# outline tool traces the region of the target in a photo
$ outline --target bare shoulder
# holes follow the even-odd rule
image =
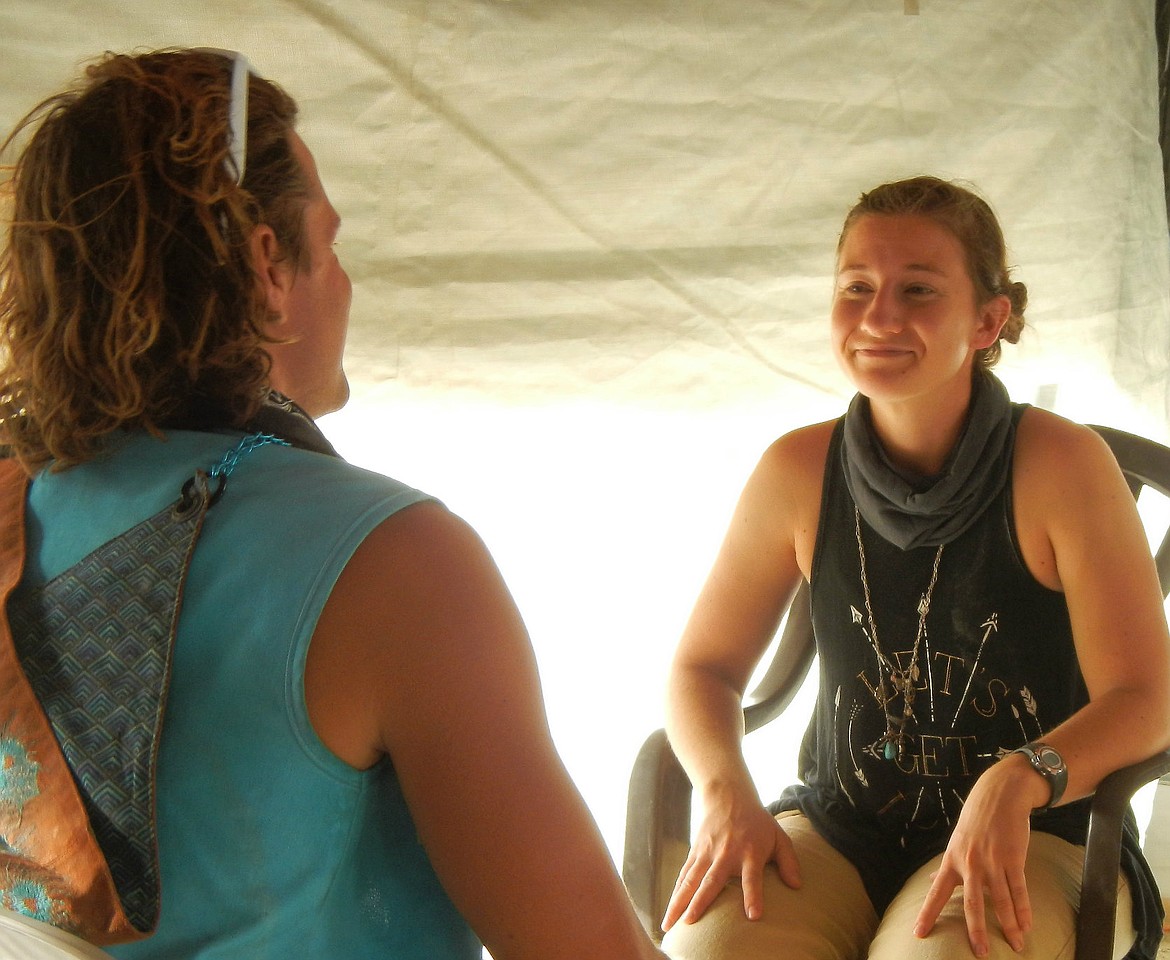
[[[809,576],[819,517],[824,473],[831,439],[837,421],[828,421],[803,427],[781,436],[765,451],[745,491],[740,510],[756,507],[753,513],[763,531],[774,541],[789,544],[803,576]]]
[[[1016,531],[1024,561],[1037,580],[1052,589],[1067,591],[1075,557],[1088,564],[1099,563],[1111,547],[1122,553],[1135,549],[1142,535],[1133,500],[1119,466],[1104,439],[1091,428],[1040,409],[1030,408],[1022,415],[1017,433],[1012,477]]]
[[[838,421],[830,420],[801,427],[783,435],[771,444],[765,455],[786,463],[791,469],[812,470],[820,479],[831,438]]]
[[[384,578],[388,569],[393,569],[396,576],[411,577],[423,570],[431,578],[449,568],[490,563],[490,556],[480,537],[467,522],[438,502],[427,500],[412,505],[392,515],[374,528],[356,552],[347,567],[345,575],[351,579]],[[387,562],[394,562],[396,566],[388,567]]]
[[[1018,429],[1014,456],[1016,490],[1025,494],[1030,491],[1047,496],[1059,495],[1067,508],[1070,500],[1083,502],[1099,496],[1103,491],[1116,492],[1121,475],[1114,456],[1103,438],[1091,428],[1042,409],[1028,408],[1021,418]]]
[[[459,617],[500,602],[508,596],[492,557],[477,533],[468,523],[436,501],[422,501],[396,513],[374,528],[355,552],[339,578],[327,607],[367,624],[376,612],[379,628],[358,631],[371,642],[385,646],[385,638],[399,631],[413,637],[450,628]]]
[[[836,421],[828,421],[799,428],[780,437],[769,446],[761,458],[757,471],[780,491],[794,492],[803,498],[813,493],[819,498],[829,446]]]
[[[402,749],[402,739],[419,736],[439,689],[456,696],[456,688],[470,679],[466,663],[476,662],[478,683],[498,677],[527,681],[532,672],[530,645],[520,615],[485,545],[469,524],[436,502],[425,501],[406,508],[383,521],[364,540],[340,575],[315,629],[305,673],[305,693],[311,721],[327,747],[355,767],[369,766],[382,754]]]
[[[474,643],[489,630],[522,633],[518,616],[502,578],[486,546],[468,523],[437,502],[425,501],[411,506],[386,519],[370,533],[346,566],[328,603],[358,628],[355,632],[369,643],[393,655],[395,638],[403,638],[411,648],[426,640],[437,655],[451,645]]]
[[[1068,419],[1050,411],[1036,407],[1028,407],[1021,416],[1017,433],[1017,444],[1022,443],[1041,449],[1059,448],[1063,444],[1071,443],[1080,445],[1099,446],[1105,444],[1099,434],[1090,427]]]

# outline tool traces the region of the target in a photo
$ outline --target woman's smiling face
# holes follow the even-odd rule
[[[840,246],[832,308],[831,337],[836,360],[858,390],[872,399],[906,400],[957,384],[968,387],[975,351],[994,343],[1004,318],[1000,296],[978,305],[961,243],[950,231],[925,215],[864,215],[850,227]]]

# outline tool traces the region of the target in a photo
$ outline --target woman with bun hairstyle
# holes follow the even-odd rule
[[[1072,957],[1089,796],[1104,776],[1170,745],[1170,646],[1157,576],[1132,498],[1110,450],[1094,431],[1041,409],[1014,403],[992,372],[1003,340],[1019,340],[1027,298],[1025,286],[1010,279],[1001,229],[989,204],[965,187],[929,176],[880,185],[863,196],[846,217],[838,246],[831,316],[831,349],[858,392],[842,418],[797,429],[771,444],[748,482],[673,661],[668,698],[668,733],[701,801],[702,819],[663,922],[665,951],[676,960],[856,958]],[[766,808],[743,762],[742,698],[749,679],[801,579],[809,581],[819,669],[818,700],[801,752],[799,782]],[[1160,935],[1162,908],[1130,822],[1119,881],[1118,957],[1152,958]]]

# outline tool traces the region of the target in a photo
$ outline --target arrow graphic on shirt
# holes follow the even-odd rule
[[[971,686],[978,669],[981,658],[990,635],[998,630],[998,613],[993,613],[981,626],[985,629],[979,649],[965,688],[954,717],[951,724],[951,730],[955,727],[960,713],[965,703]]]
[[[859,707],[855,701],[850,709],[850,715],[845,737],[854,775],[864,787],[868,787],[867,780],[858,765],[853,752],[852,733],[853,721],[857,714]],[[839,785],[852,806],[857,807],[849,791],[841,774],[841,767],[839,745],[835,745],[838,753],[838,761],[835,765],[835,770]],[[842,687],[838,685],[834,701],[834,709],[835,713],[834,726],[835,731],[839,729],[839,715]]]

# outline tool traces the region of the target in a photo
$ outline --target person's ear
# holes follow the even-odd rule
[[[999,338],[1001,330],[1011,316],[1011,301],[1007,295],[997,295],[989,300],[980,307],[978,321],[972,340],[972,346],[977,350],[985,349],[995,343]]]
[[[266,305],[279,321],[285,318],[288,295],[294,278],[294,272],[283,255],[274,231],[266,223],[255,226],[249,239],[250,254],[256,279],[264,294]]]

